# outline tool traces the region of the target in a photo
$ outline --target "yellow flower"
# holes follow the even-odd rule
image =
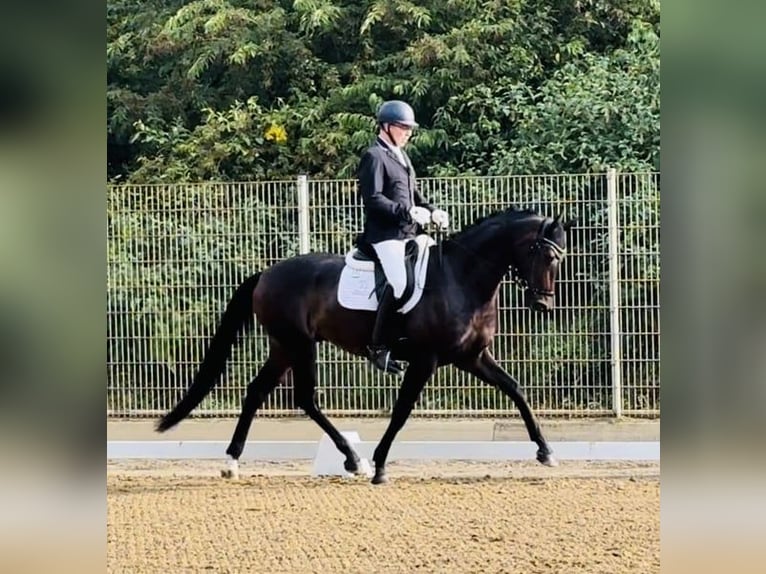
[[[268,141],[273,141],[278,144],[284,144],[287,140],[287,135],[286,131],[281,125],[271,124],[264,134],[264,138]]]

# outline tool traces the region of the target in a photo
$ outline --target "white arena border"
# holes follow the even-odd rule
[[[447,460],[480,461],[535,460],[537,446],[529,441],[406,441],[393,443],[387,460]],[[199,460],[204,459],[221,460],[227,458],[225,452],[229,441],[107,441],[107,460],[149,459],[162,460]],[[660,461],[660,441],[563,441],[549,443],[556,458],[562,460],[618,461]],[[319,441],[248,441],[240,460],[281,461],[315,459],[319,446]],[[360,441],[352,445],[361,458],[371,459],[378,442]]]

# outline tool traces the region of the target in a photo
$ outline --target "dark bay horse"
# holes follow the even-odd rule
[[[431,248],[426,288],[418,305],[402,317],[396,340],[389,341],[394,357],[408,363],[387,429],[374,452],[375,473],[372,483],[387,482],[385,464],[393,440],[409,416],[425,384],[439,366],[453,364],[510,396],[521,413],[531,440],[537,444],[537,461],[553,467],[557,463],[516,381],[495,362],[489,350],[497,325],[499,287],[508,270],[525,289],[525,303],[531,310],[543,312],[552,309],[557,269],[567,247],[566,235],[573,222],[543,217],[532,211],[511,208],[483,218]],[[293,372],[295,403],[326,432],[346,459],[344,465],[349,472],[359,472],[359,456],[315,403],[317,342],[328,341],[356,355],[365,356],[375,319],[375,312],[345,309],[337,301],[337,288],[345,258],[329,254],[307,254],[286,259],[243,281],[228,304],[199,369],[184,397],[156,426],[161,433],[187,417],[220,379],[238,334],[254,327],[253,314],[269,336],[269,356],[247,389],[232,440],[226,451],[234,465],[242,453],[254,414],[291,368]]]

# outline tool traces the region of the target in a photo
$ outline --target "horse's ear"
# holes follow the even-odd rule
[[[577,219],[571,219],[563,221],[561,224],[565,232],[567,232],[574,226],[578,223]],[[555,217],[553,221],[553,227],[554,227],[561,222],[563,217],[563,213],[558,213]]]

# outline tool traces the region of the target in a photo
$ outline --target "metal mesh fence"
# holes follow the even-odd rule
[[[256,271],[299,252],[307,232],[309,250],[345,254],[361,229],[362,211],[355,181],[308,181],[308,218],[300,219],[299,180],[255,183],[108,187],[108,347],[107,414],[113,416],[153,416],[172,407],[186,389],[225,306],[239,282]],[[605,174],[579,175],[439,178],[419,180],[422,192],[433,204],[449,211],[454,229],[460,229],[482,216],[513,205],[534,207],[544,214],[578,218],[578,224],[570,231],[570,248],[557,281],[556,311],[542,317],[524,308],[521,293],[506,280],[501,286],[499,328],[492,351],[502,366],[519,381],[533,409],[539,414],[581,416],[616,414],[653,417],[659,414],[659,174],[622,174],[613,180],[616,210],[610,220],[609,178]],[[396,396],[397,379],[377,373],[366,361],[322,343],[318,356],[318,402],[329,414],[388,415]],[[512,401],[467,374],[448,366],[439,370],[422,394],[413,414],[451,416],[518,416]],[[245,388],[267,355],[266,338],[260,328],[238,342],[222,381],[194,413],[213,416],[238,414]],[[269,398],[260,413],[268,417],[294,413],[290,377]],[[616,256],[610,260],[610,245]]]

